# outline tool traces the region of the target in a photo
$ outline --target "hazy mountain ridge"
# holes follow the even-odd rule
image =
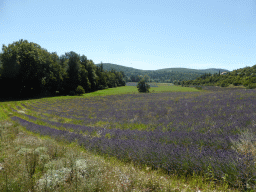
[[[119,71],[123,71],[126,77],[125,76],[125,81],[128,82],[132,81],[133,82],[138,82],[141,77],[145,75],[149,76],[150,82],[160,82],[173,83],[174,81],[193,80],[197,78],[206,73],[214,74],[215,73],[229,72],[229,70],[212,68],[208,69],[201,69],[203,70],[198,69],[178,68],[169,68],[154,70],[145,70],[137,69],[130,67],[123,66],[115,64],[107,63],[102,63],[103,65],[103,70],[110,71],[113,69],[119,72]],[[97,67],[101,64],[96,64]]]
[[[130,71],[137,72],[148,72],[159,71],[176,72],[188,72],[203,73],[219,73],[220,70],[220,73],[225,72],[230,72],[229,70],[225,69],[218,68],[200,69],[181,68],[168,68],[153,70],[146,70],[138,69],[131,67],[122,66],[117,64],[107,63],[102,63],[103,65],[103,69],[108,71],[112,69],[112,68],[118,71],[122,69],[123,69],[124,72],[128,70]],[[101,64],[97,64],[95,65],[99,65]]]

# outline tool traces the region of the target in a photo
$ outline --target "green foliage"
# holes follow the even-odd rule
[[[75,95],[75,91],[71,91],[70,90],[69,95],[74,96]]]
[[[85,68],[88,72],[88,78],[90,83],[90,87],[91,87],[90,91],[94,91],[97,90],[97,81],[99,80],[97,75],[96,72],[96,67],[93,62],[92,60],[87,60],[86,62],[82,63],[85,67]]]
[[[198,90],[202,90],[202,87],[200,86],[196,86],[194,87]]]
[[[145,78],[142,79],[138,82],[137,87],[139,92],[147,92],[148,94],[150,87],[150,85],[146,83],[147,82],[143,79]]]
[[[244,79],[243,86],[247,87],[250,83],[250,81],[246,79],[245,81]]]
[[[226,81],[222,81],[220,85],[221,87],[225,87],[229,86],[228,82]]]
[[[83,87],[79,85],[76,89],[76,94],[80,95],[85,94],[85,91]]]
[[[241,82],[237,80],[232,83],[235,87],[236,86],[241,85]]]
[[[249,89],[253,89],[256,88],[256,83],[251,83],[245,88]]]
[[[182,83],[184,85],[200,85],[198,84],[205,85],[227,87],[232,84],[235,86],[243,85],[245,87],[250,88],[254,88],[254,84],[256,83],[256,65],[255,65],[251,67],[248,67],[232,71],[221,75],[222,74],[216,74],[212,75],[208,74],[205,74],[200,77],[195,79],[196,80],[182,81],[175,81],[174,84],[178,85]]]
[[[67,89],[71,90],[75,90],[79,83],[80,83],[81,79],[80,73],[79,72],[81,68],[80,57],[79,55],[72,51],[68,53],[65,53],[66,57],[68,60],[68,70],[67,68],[68,77],[69,77],[67,81]]]
[[[3,68],[1,76],[3,81],[8,81],[9,86],[14,87],[15,92],[10,92],[12,93],[8,95],[17,94],[24,94],[22,95],[31,94],[37,94],[41,87],[41,80],[42,74],[40,62],[40,57],[42,54],[42,50],[40,46],[34,43],[28,43],[28,41],[21,40],[10,44],[9,44],[7,48],[4,44],[2,48],[3,53],[1,55],[1,59]],[[7,89],[9,88],[5,87]]]
[[[2,51],[0,55],[0,70],[1,98],[13,98],[14,96],[18,98],[25,98],[37,96],[55,96],[57,91],[59,95],[68,95],[66,94],[75,95],[76,93],[76,88],[80,85],[86,93],[110,87],[125,86],[124,73],[113,70],[108,72],[103,70],[103,65],[97,67],[92,60],[88,60],[86,56],[81,56],[76,53],[71,51],[59,57],[56,52],[50,53],[45,49],[34,43],[21,39],[21,40],[8,45],[8,47],[3,44]]]

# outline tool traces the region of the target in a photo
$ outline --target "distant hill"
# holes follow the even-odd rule
[[[197,78],[206,73],[214,74],[215,73],[230,72],[229,70],[223,69],[209,68],[211,69],[205,69],[197,70],[199,69],[179,68],[168,68],[156,70],[146,70],[136,69],[131,67],[127,67],[115,64],[107,63],[103,63],[103,69],[107,71],[111,71],[111,69],[113,69],[117,71],[123,71],[126,77],[125,79],[126,81],[127,82],[131,81],[135,82],[139,81],[139,77],[137,76],[141,76],[148,75],[149,77],[151,82],[168,82],[173,83],[176,79],[176,81],[189,80],[193,80]],[[101,64],[96,64],[96,66],[97,66]]]
[[[223,69],[212,68],[206,69],[198,69],[180,68],[169,68],[154,70],[145,70],[137,69],[130,67],[123,66],[116,64],[107,63],[103,63],[103,69],[109,71],[113,68],[114,69],[117,71],[130,72],[146,72],[161,71],[165,71],[172,72],[170,71],[179,72],[192,72],[204,74],[205,73],[209,73],[213,74],[215,73],[219,73],[219,69],[220,71],[220,73],[225,71],[226,72],[230,72],[229,70]],[[101,64],[97,64],[95,65],[99,65]]]
[[[209,73],[213,74],[215,73],[219,73],[220,70],[220,73],[225,72],[230,72],[229,70],[223,69],[210,68],[208,69],[197,69],[181,68],[166,68],[164,69],[160,69],[155,71],[166,71],[170,72],[173,71],[177,72],[181,72],[185,73],[183,72],[189,73],[193,72],[194,73],[202,73],[200,74]]]
[[[205,74],[199,77],[194,80],[190,80],[182,82],[175,82],[175,84],[187,86],[194,85],[198,85],[217,86],[225,87],[232,86],[240,86],[252,89],[256,88],[256,65],[253,65],[255,66],[242,68],[218,75],[218,74],[211,75],[209,74]]]

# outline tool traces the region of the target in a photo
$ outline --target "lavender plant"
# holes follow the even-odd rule
[[[40,110],[45,112],[46,116],[50,114],[55,116],[64,117],[72,119],[83,120],[82,125],[77,125],[69,123],[60,123],[40,118],[46,125],[39,125],[26,120],[25,117],[30,119],[35,122],[38,118],[25,114],[20,114],[12,119],[17,121],[31,131],[43,135],[47,135],[57,138],[61,137],[71,142],[76,141],[87,149],[101,154],[105,154],[116,157],[125,161],[132,161],[150,166],[154,169],[161,168],[171,174],[175,169],[179,175],[191,175],[195,172],[198,173],[209,174],[209,164],[214,171],[214,177],[219,180],[225,179],[230,185],[236,186],[235,181],[240,180],[243,185],[248,182],[253,185],[255,174],[253,153],[243,154],[243,150],[234,150],[232,140],[237,140],[242,131],[246,129],[251,128],[253,135],[253,120],[256,115],[254,111],[255,107],[255,90],[231,90],[229,91],[222,91],[198,93],[168,93],[152,94],[109,96],[101,97],[96,99],[90,98],[78,98],[70,100],[52,101],[33,103],[27,104],[26,107],[36,112]],[[105,122],[111,124],[111,129],[93,126],[99,122]],[[96,132],[101,133],[96,137],[88,137]],[[65,127],[67,130],[58,130],[58,127]],[[139,129],[140,125],[143,129],[139,131],[134,129]],[[72,127],[73,132],[66,131]],[[84,135],[85,132],[91,133],[88,135]]]

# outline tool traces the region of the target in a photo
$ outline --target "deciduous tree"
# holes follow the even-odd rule
[[[139,92],[147,92],[148,94],[150,87],[150,85],[146,83],[145,79],[143,78],[138,82],[137,87]]]

